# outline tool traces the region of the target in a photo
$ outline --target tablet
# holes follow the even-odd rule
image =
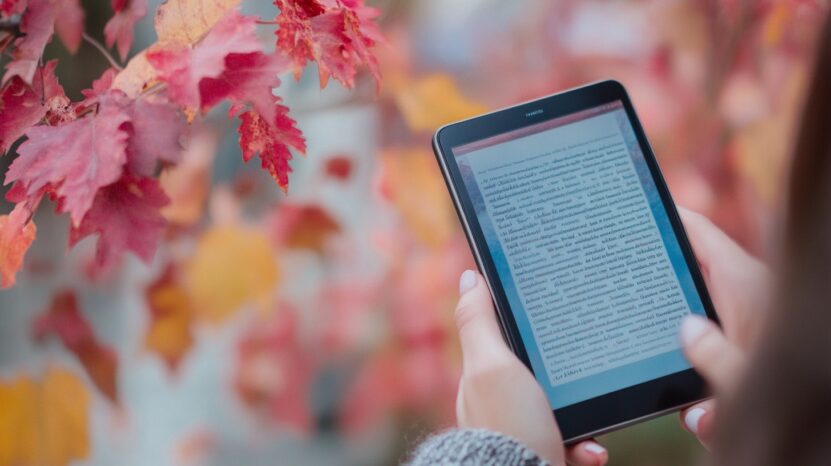
[[[434,136],[433,147],[476,260],[490,288],[505,339],[544,389],[566,442],[571,443],[682,408],[705,398],[705,384],[683,355],[677,333],[681,318],[691,312],[717,320],[708,292],[660,169],[625,89],[616,81],[603,81],[441,127]]]

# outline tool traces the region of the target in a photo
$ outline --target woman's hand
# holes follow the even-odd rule
[[[505,434],[519,441],[556,466],[568,463],[577,466],[603,466],[609,458],[606,450],[594,441],[585,441],[564,449],[560,432],[555,422],[548,400],[533,375],[508,347],[502,337],[488,289],[482,277],[469,269],[463,273],[460,279],[460,300],[455,311],[455,316],[460,338],[463,356],[463,370],[457,397],[457,421],[460,428],[483,428]]]
[[[710,384],[717,395],[727,394],[738,379],[744,367],[745,354],[751,350],[762,321],[770,282],[769,272],[765,265],[748,254],[704,216],[680,207],[679,212],[691,242],[716,310],[722,323],[723,331],[703,317],[688,316],[681,325],[681,340],[687,357],[695,368]],[[681,411],[682,425],[697,436],[705,446],[712,431],[712,423],[715,410],[715,400],[708,400]]]

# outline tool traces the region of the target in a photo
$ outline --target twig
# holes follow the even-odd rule
[[[87,34],[88,33],[83,33],[82,38],[96,48],[107,60],[111,66],[119,71],[123,71],[123,68],[112,56],[109,52],[102,44],[92,37]]]
[[[166,83],[158,82],[142,90],[139,94],[141,96],[147,96],[155,94],[166,89]]]
[[[275,20],[258,20],[257,19],[256,24],[261,25],[276,25],[279,23]]]

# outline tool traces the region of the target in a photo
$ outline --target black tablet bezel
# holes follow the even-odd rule
[[[476,215],[460,174],[452,148],[555,118],[618,101],[622,102],[666,210],[708,317],[718,323],[718,319],[701,273],[677,211],[657,162],[627,92],[618,81],[609,80],[588,85],[444,126],[437,131],[433,139],[433,147],[459,217],[479,267],[488,282],[505,338],[521,360],[533,371]],[[566,444],[571,443],[683,408],[706,397],[706,384],[694,370],[688,369],[562,408],[553,410]]]

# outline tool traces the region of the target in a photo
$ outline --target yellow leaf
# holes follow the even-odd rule
[[[231,9],[237,7],[242,0],[168,0],[158,8],[155,18],[155,26],[159,44],[172,44],[193,45],[197,42]]]
[[[435,74],[419,79],[407,86],[401,86],[395,97],[397,104],[410,128],[414,131],[434,131],[439,127],[450,122],[474,116],[487,111],[487,107],[463,96],[451,78],[442,74]]]
[[[171,371],[176,371],[182,359],[190,348],[193,342],[192,330],[193,312],[190,299],[178,280],[175,268],[171,265],[162,275],[147,288],[146,296],[151,318],[145,338],[145,348],[159,355],[165,362]]]
[[[775,206],[778,199],[780,198],[789,155],[789,146],[801,106],[806,77],[805,72],[792,72],[789,80],[779,87],[774,104],[775,111],[742,128],[735,135],[731,144],[735,152],[735,165],[738,173],[751,187],[762,202],[769,206]]]
[[[279,274],[273,250],[266,236],[262,233],[230,225],[221,225],[213,228],[205,233],[200,240],[194,255],[186,264],[184,278],[185,286],[197,316],[207,322],[217,324],[222,322],[248,304],[253,304],[264,311],[271,302],[273,291],[278,282]]]
[[[387,150],[381,157],[383,178],[382,185],[383,194],[389,197],[398,209],[407,225],[419,240],[429,246],[436,247],[442,245],[451,237],[458,227],[457,221],[444,183],[434,158],[429,151],[417,149]]]
[[[115,89],[119,89],[132,98],[136,97],[156,80],[156,71],[146,58],[147,49],[135,55],[127,64],[126,67],[115,76],[112,86]]]
[[[21,376],[9,381],[0,381],[0,462],[0,466],[64,466],[75,460],[86,458],[89,454],[88,412],[89,394],[83,383],[75,374],[60,368],[49,368],[42,380],[35,380],[27,376]]]

